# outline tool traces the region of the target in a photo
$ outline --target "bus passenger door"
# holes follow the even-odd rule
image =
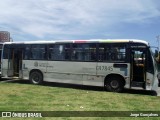
[[[8,63],[8,76],[11,77],[18,77],[22,76],[22,52],[23,54],[22,49],[18,48],[10,48],[9,56]]]
[[[17,51],[17,55],[16,62],[17,66],[15,67],[17,67],[15,71],[15,75],[17,75],[17,77],[22,78],[23,77],[22,66],[23,53],[23,49],[18,49]]]
[[[9,54],[8,63],[8,69],[7,76],[9,77],[13,76],[14,72],[13,68],[14,60],[14,49],[9,49],[9,53],[7,54]]]
[[[145,88],[146,84],[146,67],[147,53],[146,48],[132,48],[131,53],[131,87],[136,87],[144,89],[147,89]]]

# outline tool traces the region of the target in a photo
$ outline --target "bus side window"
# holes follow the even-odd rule
[[[85,44],[87,43],[82,44],[80,43],[76,43],[78,44],[73,44],[72,49],[71,55],[71,59],[77,61],[96,61],[96,44]]]
[[[98,56],[98,61],[108,61],[110,58],[109,57],[111,53],[110,50],[110,46],[107,44],[99,44],[99,46],[98,53],[99,51]]]
[[[26,60],[30,59],[30,45],[25,45],[24,54],[24,59]]]
[[[47,59],[46,56],[46,45],[43,45],[40,44],[36,45],[32,45],[31,48],[31,59],[38,60],[42,60]]]
[[[73,44],[72,49],[71,55],[71,59],[77,61],[83,61],[84,60],[83,56],[84,58],[83,52],[83,48],[82,44]]]
[[[8,59],[9,55],[9,45],[4,45],[4,50],[2,51],[4,51],[3,55],[3,59]]]
[[[96,44],[88,44],[88,46],[86,46],[84,51],[85,57],[85,61],[96,61]]]
[[[118,44],[99,44],[99,50],[98,50],[99,52],[98,61],[108,61],[106,62],[111,61],[125,61],[126,59],[126,49],[124,45]]]
[[[54,44],[52,45],[53,44],[49,45],[49,59],[52,60],[61,60],[59,61],[64,60],[65,61],[66,60],[70,60],[70,44]]]

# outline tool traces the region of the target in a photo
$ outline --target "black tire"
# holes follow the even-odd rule
[[[124,85],[123,81],[120,77],[114,76],[116,77],[113,76],[108,78],[105,80],[104,86],[107,91],[114,92],[122,92],[123,88],[124,90]]]
[[[33,71],[30,75],[30,78],[29,79],[32,84],[36,84],[37,85],[42,84],[43,80],[43,77],[41,73],[37,71]]]
[[[157,92],[155,91],[151,91],[151,95],[154,96],[158,96]]]

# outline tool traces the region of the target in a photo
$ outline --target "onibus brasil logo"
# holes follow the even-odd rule
[[[9,117],[7,118],[12,117],[42,117],[42,114],[39,112],[2,112],[2,117]]]

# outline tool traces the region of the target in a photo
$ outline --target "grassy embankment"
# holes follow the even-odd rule
[[[14,82],[10,83],[0,83],[0,111],[160,111],[160,97],[148,95],[140,94],[132,94],[138,91],[134,91],[133,93],[128,92],[122,93],[114,93],[102,91],[104,90],[100,88],[92,88],[84,86],[64,85],[51,83],[47,83],[44,86],[27,84],[21,84],[24,82]],[[117,119],[115,120],[122,119],[134,119],[136,118],[132,118],[128,117],[129,118],[107,118],[110,119]],[[52,118],[55,119],[76,119],[74,118],[70,118],[67,117],[63,118]],[[95,119],[108,119],[103,117],[104,118],[94,118]],[[83,118],[84,119],[88,119],[92,120],[93,118]],[[24,118],[27,119],[37,119],[35,118]],[[50,118],[40,118],[43,119],[52,119]],[[144,119],[146,120],[146,118],[141,118],[139,119]],[[82,119],[80,118],[75,118],[78,119]],[[8,118],[4,118],[2,119],[6,119]],[[155,118],[153,119],[157,119],[159,118]]]

